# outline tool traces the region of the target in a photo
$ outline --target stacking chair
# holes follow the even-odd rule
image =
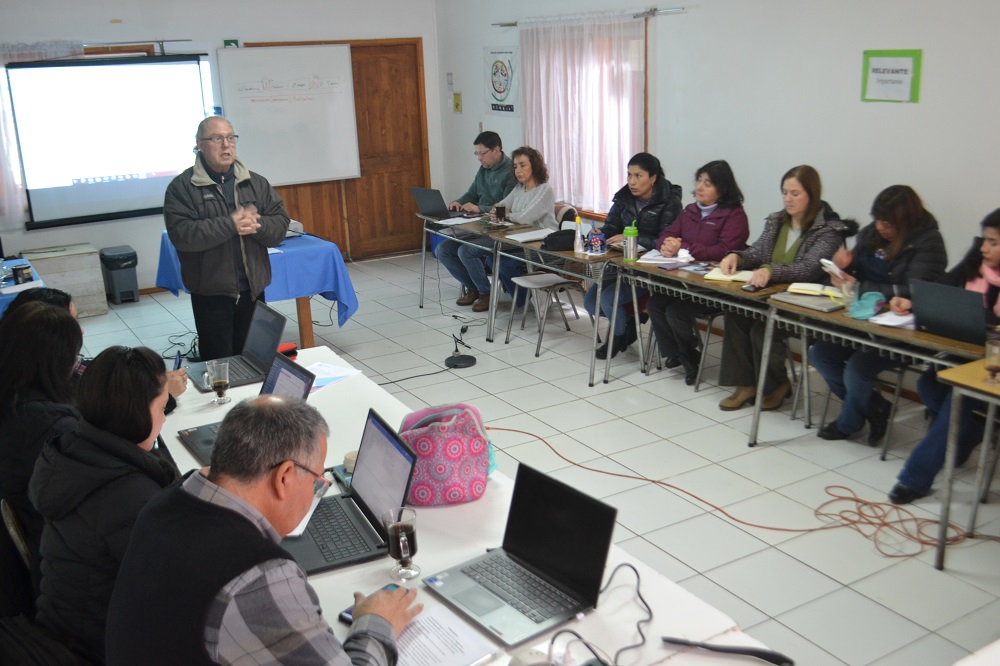
[[[699,392],[704,366],[713,325],[716,319],[725,313],[718,309],[698,316],[697,319],[705,321],[706,325],[699,362],[699,366],[694,386],[694,391]],[[643,361],[643,372],[648,375],[650,373],[653,359],[655,357],[658,371],[663,369],[662,362],[658,349],[654,342],[654,333],[651,325],[650,327],[647,340],[646,357]]]
[[[559,297],[559,292],[565,292],[577,319],[579,319],[579,314],[569,292],[573,290],[579,291],[583,296],[586,292],[580,283],[558,274],[546,272],[535,272],[512,278],[515,285],[512,308],[505,343],[509,343],[513,324],[517,311],[517,297],[521,288],[529,290],[531,298],[526,300],[522,309],[521,330],[525,328],[529,301],[534,303],[538,325],[538,335],[535,356],[539,357],[549,305],[555,300],[567,331],[571,330]]]

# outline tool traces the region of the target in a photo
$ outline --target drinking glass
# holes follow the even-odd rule
[[[417,551],[417,545],[415,528],[416,524],[416,513],[414,509],[402,507],[387,510],[381,515],[382,522],[386,529],[390,557],[397,560],[397,564],[390,570],[390,576],[393,580],[404,581],[417,577],[421,571],[417,565],[413,564],[412,559]]]
[[[1000,339],[988,339],[985,345],[985,367],[990,376],[986,379],[986,383],[995,385],[1000,384],[1000,380],[997,379],[997,374],[1000,373]]]
[[[211,360],[206,363],[206,381],[216,393],[216,397],[212,402],[219,405],[225,404],[230,402],[231,398],[226,395],[229,385],[229,364],[228,360]]]
[[[855,281],[851,282],[844,280],[841,284],[841,291],[845,307],[849,308],[852,303],[857,299],[858,287],[858,283]]]

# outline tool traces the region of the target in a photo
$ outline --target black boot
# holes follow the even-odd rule
[[[869,404],[869,411],[868,415],[869,429],[867,444],[873,447],[877,446],[886,433],[888,426],[888,418],[893,404],[881,396],[879,392],[875,391]]]
[[[637,341],[638,337],[636,322],[635,317],[629,317],[626,321],[626,330],[623,337],[627,340],[627,344],[631,344]]]
[[[685,384],[689,386],[694,385],[697,377],[699,368],[700,352],[696,349],[692,349],[681,353],[678,357],[684,369],[685,375]]]
[[[611,343],[612,349],[612,358],[620,352],[625,351],[629,345],[626,335],[622,335],[620,336],[614,336]],[[607,343],[598,348],[595,353],[595,357],[600,360],[603,360],[607,358],[608,348],[608,343]]]

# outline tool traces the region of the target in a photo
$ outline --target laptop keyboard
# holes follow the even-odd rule
[[[229,369],[230,380],[244,380],[252,378],[260,374],[239,357],[230,358]]]
[[[311,533],[323,556],[327,562],[333,562],[368,553],[374,550],[364,539],[348,515],[341,502],[335,501],[321,501],[314,512],[307,529]]]
[[[516,609],[537,623],[571,609],[574,604],[572,599],[545,581],[519,566],[502,554],[498,554],[462,569],[464,573]]]

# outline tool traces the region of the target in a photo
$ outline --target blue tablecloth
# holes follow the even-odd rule
[[[0,293],[0,318],[2,316],[9,304],[15,299],[19,292],[6,294]],[[13,259],[11,260],[4,260],[2,263],[12,269],[16,266],[23,265],[27,265],[29,262],[23,259]],[[33,287],[44,287],[45,285],[36,271],[32,267],[33,282],[31,283]],[[2,287],[8,287],[15,286],[13,278],[2,282]]]
[[[272,271],[272,281],[265,291],[265,299],[270,302],[319,295],[338,304],[338,324],[342,327],[358,308],[357,298],[340,251],[336,244],[310,235],[304,235],[299,237],[286,239],[278,248],[281,252],[270,255]],[[162,234],[156,285],[171,292],[176,296],[180,290],[187,291],[182,281],[178,256],[165,230]]]

